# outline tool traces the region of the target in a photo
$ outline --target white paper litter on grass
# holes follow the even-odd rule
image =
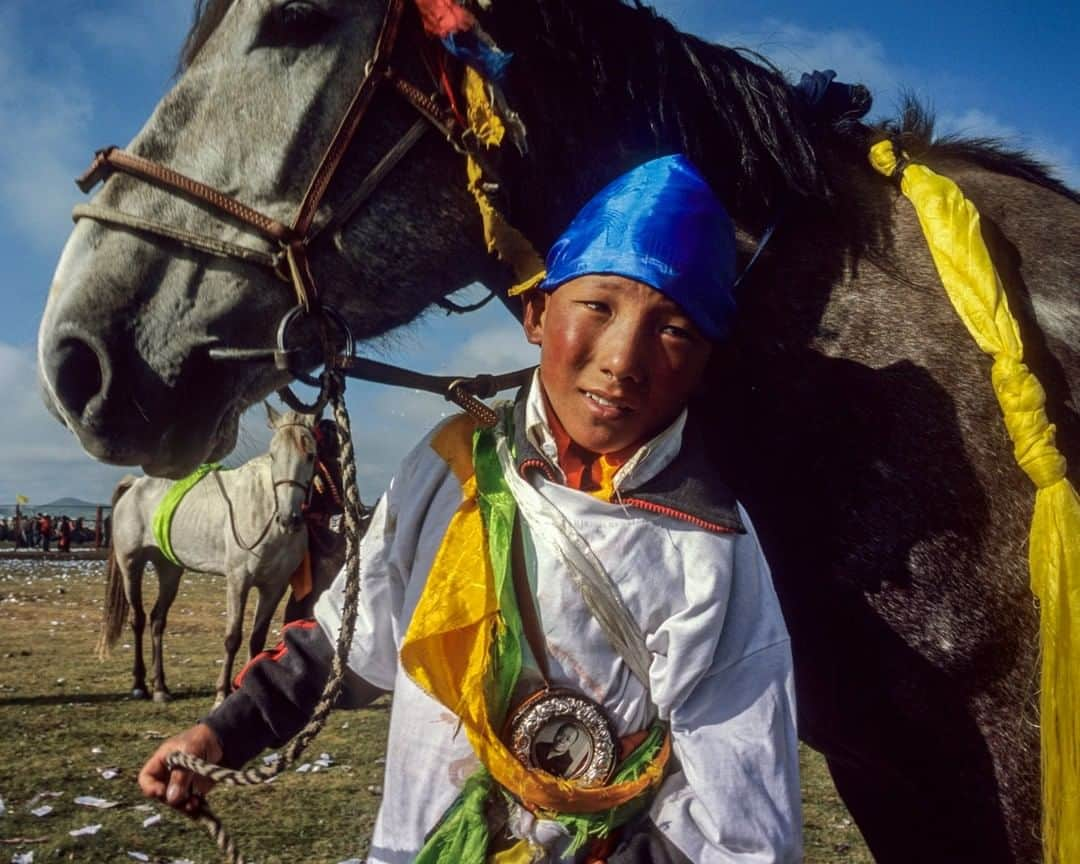
[[[134,860],[145,862],[149,862],[151,860],[149,856],[145,853],[136,851],[132,851],[128,850],[126,854],[130,858]]]
[[[150,816],[143,820],[142,825],[145,828],[151,827],[158,824],[162,821],[162,816],[159,814],[155,814]]]
[[[138,804],[133,807],[134,810],[141,812],[155,812],[155,806],[148,804]]]
[[[120,772],[117,768],[111,767],[109,768],[99,769],[99,773],[103,779],[108,780],[114,779],[120,775]]]
[[[118,802],[104,799],[93,796],[77,796],[73,801],[77,804],[98,809],[108,809],[117,806]]]
[[[85,826],[81,828],[72,830],[68,832],[70,836],[76,837],[83,836],[88,836],[96,834],[102,827],[102,823],[98,823]]]
[[[262,760],[265,765],[270,765],[275,764],[280,761],[280,753],[274,752],[262,757]]]
[[[30,811],[32,815],[41,818],[46,816],[53,812],[53,807],[49,805],[42,805]]]
[[[14,854],[11,860],[11,864],[33,864],[34,858],[34,854],[33,850],[28,852]]]
[[[304,763],[295,769],[297,773],[307,773],[311,771],[312,767],[311,763]]]
[[[5,805],[2,797],[0,797],[0,816],[4,815],[6,811],[6,807]]]
[[[103,753],[103,748],[99,746],[94,746],[96,747],[91,748],[91,753],[95,755],[99,755]]]
[[[34,806],[40,801],[45,799],[61,797],[61,792],[45,791],[36,794],[33,798],[28,801],[26,807],[31,808]]]

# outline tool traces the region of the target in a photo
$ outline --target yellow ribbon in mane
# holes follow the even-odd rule
[[[902,171],[901,191],[913,204],[946,291],[956,311],[980,348],[994,359],[990,376],[1014,447],[1015,459],[1037,488],[1029,540],[1030,585],[1040,604],[1042,665],[1040,698],[1043,802],[1043,847],[1046,864],[1075,864],[1080,861],[1080,686],[1077,682],[1080,675],[1080,498],[1066,477],[1066,459],[1055,447],[1055,428],[1046,417],[1044,389],[1023,362],[1023,348],[1018,326],[1009,309],[1000,279],[981,234],[979,212],[952,181],[922,165],[909,163]],[[890,141],[882,141],[871,148],[870,160],[875,169],[888,177],[896,173],[898,160]]]
[[[483,174],[481,165],[470,155],[467,160],[468,188],[475,198],[481,216],[487,249],[512,268],[518,281],[532,280],[543,268],[543,260],[525,236],[505,220],[488,198],[483,188]],[[470,128],[485,147],[494,148],[500,146],[506,129],[493,107],[483,78],[472,67],[466,67],[463,87],[467,105],[467,116]]]
[[[670,736],[666,736],[662,751],[637,779],[594,788],[582,788],[545,772],[529,771],[508,749],[490,722],[486,693],[494,629],[503,627],[480,510],[476,498],[477,486],[472,459],[473,420],[464,415],[445,425],[432,441],[432,448],[444,458],[462,484],[462,502],[450,523],[399,651],[403,668],[415,683],[458,716],[478,758],[501,786],[531,807],[562,813],[597,813],[627,803],[660,781],[670,754]]]

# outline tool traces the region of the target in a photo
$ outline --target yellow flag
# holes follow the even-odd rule
[[[29,497],[21,494],[16,494],[16,502],[20,505],[25,505],[30,503]]]

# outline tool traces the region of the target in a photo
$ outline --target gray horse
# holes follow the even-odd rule
[[[169,700],[164,673],[163,638],[168,612],[175,598],[184,569],[223,575],[226,579],[226,624],[224,664],[217,680],[215,706],[229,693],[234,660],[240,646],[247,596],[253,587],[259,593],[249,643],[250,657],[262,650],[274,612],[305,554],[308,537],[302,509],[310,494],[316,449],[311,417],[294,412],[280,414],[267,405],[269,423],[274,432],[268,452],[233,470],[211,470],[185,493],[173,511],[169,536],[172,558],[160,548],[166,542],[154,530],[155,513],[175,482],[148,477],[124,477],[113,495],[113,532],[107,568],[106,599],[99,652],[104,657],[120,636],[130,607],[134,640],[133,696],[149,698],[143,654],[143,636],[146,620],[142,598],[142,578],[147,563],[152,564],[158,578],[158,596],[150,615],[154,702]]]
[[[490,157],[498,207],[542,251],[592,192],[630,166],[659,153],[684,152],[705,172],[740,228],[744,261],[770,225],[776,233],[740,288],[741,321],[729,350],[720,353],[698,413],[717,464],[753,514],[771,563],[795,650],[801,736],[827,756],[837,786],[879,862],[1030,862],[1039,858],[1038,612],[1028,586],[1025,545],[1034,489],[1014,462],[989,380],[989,364],[949,308],[915,216],[892,183],[870,169],[867,148],[887,136],[913,157],[956,180],[982,212],[984,236],[994,256],[1075,482],[1080,464],[1080,303],[1080,199],[1029,158],[990,142],[932,141],[932,123],[914,107],[884,127],[863,124],[869,94],[830,87],[817,100],[756,58],[686,35],[638,4],[613,0],[496,0],[470,5],[491,38],[514,57],[503,92],[528,129],[525,153],[508,142]],[[232,449],[241,410],[288,380],[276,366],[217,361],[213,348],[273,348],[278,324],[296,301],[277,274],[249,259],[221,258],[176,242],[195,234],[269,254],[277,248],[236,219],[164,186],[118,172],[93,199],[98,219],[81,218],[60,259],[40,328],[39,363],[47,403],[93,457],[176,478]],[[390,0],[295,2],[199,1],[179,79],[127,150],[221,189],[282,223],[291,221],[366,69]],[[373,190],[362,181],[418,120],[395,87],[379,86],[313,223],[333,225],[306,249],[319,291],[363,341],[407,322],[451,291],[475,280],[503,288],[512,277],[488,252],[461,155],[430,134]],[[405,14],[391,60],[396,75],[431,93],[427,43],[415,14]],[[357,213],[334,223],[359,187],[370,193]],[[174,240],[130,226],[165,225]]]

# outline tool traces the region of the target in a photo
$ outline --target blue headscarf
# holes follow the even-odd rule
[[[585,205],[549,251],[546,261],[546,275],[537,287],[550,293],[569,280],[588,274],[616,274],[647,284],[678,304],[706,337],[717,342],[727,335],[735,307],[733,292],[736,265],[734,229],[728,214],[698,170],[682,155],[671,155],[644,163],[611,182]]]

